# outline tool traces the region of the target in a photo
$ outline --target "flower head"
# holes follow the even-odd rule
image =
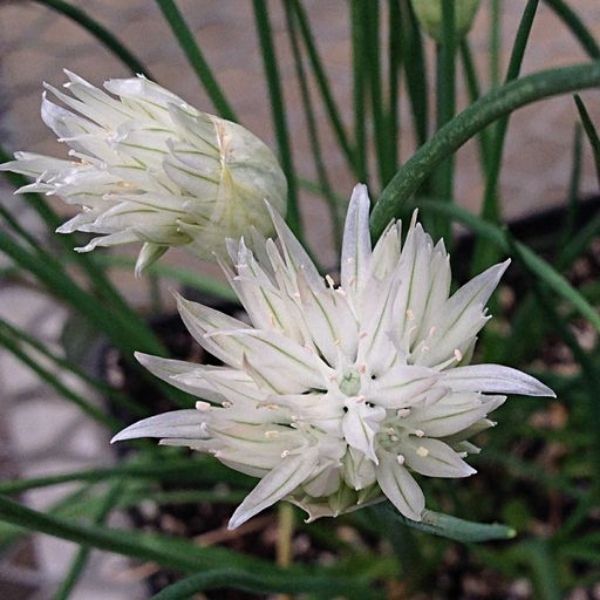
[[[280,241],[280,249],[269,239],[253,255],[242,240],[228,245],[234,267],[223,266],[251,321],[251,326],[200,304],[179,299],[180,314],[193,337],[226,365],[218,368],[138,354],[139,361],[160,378],[203,399],[194,409],[170,412],[138,422],[116,435],[114,441],[148,436],[162,438],[162,443],[208,452],[232,468],[261,479],[259,483],[236,510],[229,524],[232,529],[283,497],[307,510],[310,519],[347,512],[387,497],[408,519],[420,520],[426,502],[416,477],[466,477],[476,472],[463,459],[478,450],[467,438],[493,424],[485,417],[506,400],[503,394],[554,395],[550,389],[521,371],[497,365],[467,366],[479,331],[488,320],[485,305],[509,262],[493,266],[450,296],[450,266],[442,240],[435,245],[414,218],[401,241],[401,222],[392,222],[372,249],[368,225],[369,201],[365,186],[355,187],[345,224],[339,286],[328,275],[324,280],[277,213],[271,213]]]
[[[412,6],[419,23],[426,33],[438,42],[442,42],[442,0],[411,0]],[[455,24],[455,31],[458,37],[462,38],[471,28],[481,0],[454,0]]]
[[[42,119],[69,148],[70,161],[26,152],[16,152],[14,161],[0,165],[0,170],[9,170],[36,178],[35,183],[21,188],[22,192],[33,191],[59,195],[68,203],[82,205],[82,212],[58,228],[61,233],[80,231],[100,234],[79,250],[84,252],[98,247],[140,241],[144,244],[138,260],[138,272],[155,260],[171,246],[188,245],[203,258],[212,258],[212,252],[221,250],[227,237],[239,238],[250,226],[265,234],[271,232],[271,222],[264,200],[268,201],[275,210],[285,214],[287,187],[285,177],[274,155],[262,141],[239,125],[196,110],[176,95],[143,77],[109,80],[104,83],[106,93],[66,70],[69,82],[64,85],[72,95],[66,94],[46,84],[46,88],[69,109],[53,104],[44,92],[42,104]]]

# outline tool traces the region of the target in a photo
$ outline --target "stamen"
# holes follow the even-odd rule
[[[367,369],[367,365],[364,363],[360,363],[362,364],[357,365],[357,369],[360,374],[365,374]]]
[[[280,457],[282,458],[286,458],[290,453],[290,451],[289,450],[285,450],[281,453]]]
[[[437,326],[432,326],[429,331],[428,333],[428,337],[433,337],[433,336],[435,333],[437,328],[435,327]]]
[[[222,407],[227,409],[232,407],[233,405],[234,404],[230,401],[225,400],[225,401],[222,402]]]
[[[411,309],[407,309],[406,311],[406,315],[408,320],[411,321],[415,319],[415,315],[414,313]]]
[[[454,352],[454,357],[456,358],[457,362],[460,362],[462,360],[463,356],[462,352],[458,349],[455,349]]]
[[[418,429],[414,431],[414,433],[415,435],[420,438],[424,437],[425,433],[423,430]]]
[[[416,451],[417,454],[421,457],[427,457],[429,454],[429,450],[426,448],[422,446],[419,446]]]
[[[279,436],[279,432],[275,430],[267,430],[269,431],[265,431],[264,436],[268,439],[274,439],[278,437]]]
[[[210,403],[203,401],[196,401],[195,406],[196,410],[203,411],[208,411],[211,407]]]
[[[328,285],[331,289],[334,289],[335,285],[335,283],[331,275],[327,274],[325,275],[325,279]]]
[[[399,454],[396,458],[399,465],[403,465],[405,462],[405,458],[403,455]]]
[[[365,331],[364,331],[359,334],[359,339],[363,339],[368,336],[368,333]]]
[[[401,408],[403,409],[398,409],[396,413],[397,417],[402,418],[409,416],[411,411],[410,410],[409,408]]]

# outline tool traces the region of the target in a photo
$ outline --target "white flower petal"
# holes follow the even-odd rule
[[[485,396],[475,393],[450,393],[443,396],[440,400],[429,406],[418,406],[411,408],[410,414],[405,420],[406,424],[416,430],[423,431],[426,436],[437,438],[449,436],[466,429],[500,406],[505,400],[506,396]]]
[[[368,396],[370,401],[389,409],[398,409],[413,405],[421,396],[435,384],[440,376],[433,370],[425,367],[411,366],[397,366],[388,370],[373,380],[370,387]]]
[[[251,330],[245,323],[201,304],[186,300],[180,296],[176,295],[178,309],[182,319],[188,330],[197,342],[209,352],[231,366],[241,367],[244,354],[248,349],[242,338],[228,335],[214,336],[208,335],[223,330],[241,330],[245,328]]]
[[[346,218],[343,239],[341,259],[341,286],[347,292],[357,291],[363,285],[368,272],[371,253],[371,243],[369,229],[369,215],[370,203],[366,186],[358,183],[354,189],[350,201]]]
[[[406,465],[415,471],[425,476],[449,478],[466,477],[476,473],[475,469],[462,460],[452,448],[440,440],[424,437],[411,438],[401,446]]]
[[[377,470],[377,480],[382,491],[397,509],[406,517],[415,521],[422,521],[421,515],[425,507],[425,499],[422,490],[415,480],[405,467],[398,462],[397,457],[390,453],[386,452],[380,452],[380,464]]]
[[[482,364],[455,368],[447,370],[443,374],[444,383],[458,391],[466,391],[496,393],[516,394],[534,396],[556,397],[555,393],[548,387],[533,377],[516,369],[496,364]]]
[[[302,272],[308,283],[317,290],[325,286],[322,278],[319,274],[314,264],[302,246],[293,234],[279,213],[273,209],[269,203],[266,203],[284,253],[286,263],[289,271],[295,274]]]
[[[111,443],[145,437],[164,438],[176,438],[193,440],[209,438],[206,429],[206,423],[209,417],[208,412],[191,409],[184,409],[153,416],[134,423],[117,434],[111,439]]]
[[[279,465],[263,478],[244,500],[231,517],[228,526],[230,530],[237,528],[253,516],[290,494],[306,480],[312,474],[317,462],[317,451],[312,447],[301,453],[286,456]]]

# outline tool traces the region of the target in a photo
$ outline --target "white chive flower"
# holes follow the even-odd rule
[[[550,389],[532,377],[514,369],[494,364],[468,366],[478,334],[489,318],[484,307],[509,262],[494,265],[451,295],[449,258],[442,241],[435,244],[414,218],[401,241],[401,222],[391,222],[373,249],[368,228],[369,201],[365,185],[354,189],[346,218],[341,261],[341,282],[337,286],[329,275],[322,279],[310,258],[276,212],[271,212],[281,247],[269,239],[253,253],[242,240],[228,244],[233,267],[222,265],[249,318],[250,325],[202,305],[179,298],[180,315],[196,342],[224,362],[224,366],[208,366],[138,354],[137,359],[156,376],[202,399],[194,409],[174,411],[143,420],[118,433],[113,441],[145,437],[160,437],[163,444],[187,447],[212,454],[226,466],[261,479],[230,518],[231,529],[283,498],[307,510],[310,520],[323,516],[334,516],[388,498],[403,516],[419,521],[426,502],[418,480],[422,477],[464,478],[476,472],[464,459],[479,450],[467,439],[493,424],[486,416],[505,401],[504,393],[553,397]]]
[[[44,92],[41,111],[43,120],[70,149],[68,160],[26,152],[16,152],[14,161],[3,164],[0,168],[35,178],[35,182],[22,188],[20,192],[34,191],[62,197],[67,203],[81,205],[82,211],[58,229],[61,234],[79,231],[97,234],[86,246],[76,249],[83,252],[102,246],[143,242],[136,269],[138,273],[159,257],[171,246],[186,245],[199,256],[211,259],[213,252],[221,250],[227,237],[238,238],[252,226],[264,234],[270,233],[272,224],[264,200],[279,212],[285,214],[287,189],[285,177],[273,153],[260,139],[239,125],[197,110],[169,91],[143,77],[107,80],[104,84],[108,94],[74,74],[65,70],[69,80],[65,85],[70,95],[45,84],[46,89],[67,108],[55,105]]]

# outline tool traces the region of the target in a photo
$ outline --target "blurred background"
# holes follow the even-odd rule
[[[42,122],[39,113],[43,80],[59,87],[65,79],[61,69],[68,68],[98,86],[107,78],[131,76],[123,65],[73,22],[30,0],[0,1],[0,134],[4,148],[64,156],[65,149]],[[106,434],[69,405],[57,401],[56,392],[44,386],[36,375],[13,356],[0,353],[0,475],[28,477],[103,464],[111,460]],[[511,117],[500,186],[504,216],[509,220],[566,202],[572,159],[573,131],[578,116],[571,96],[567,95],[522,109]],[[178,3],[242,123],[275,149],[275,141],[250,0],[182,0]],[[71,3],[84,8],[134,50],[150,70],[155,80],[203,111],[214,111],[155,3],[148,0],[76,0]],[[0,599],[48,598],[46,582],[61,579],[75,549],[69,543],[39,536],[0,562]],[[306,0],[305,5],[344,121],[352,123],[351,39],[347,6],[339,0]],[[0,282],[0,315],[57,348],[68,313],[62,306],[28,285]],[[270,13],[283,83],[295,165],[301,176],[316,179],[283,13],[278,2],[270,2]],[[523,64],[522,74],[584,61],[587,54],[544,2],[540,4]],[[140,574],[117,557],[98,554],[71,598],[125,600],[140,597]],[[459,204],[478,212],[484,187],[473,141],[458,151],[455,194]],[[325,265],[334,265],[336,258],[329,240],[329,217],[322,200],[302,191],[301,209],[307,224],[307,238]],[[322,103],[316,103],[316,114],[325,160],[335,192],[347,198],[355,183],[333,137]],[[492,2],[482,1],[470,38],[475,60],[487,79],[485,89],[491,84],[489,28]],[[524,4],[523,0],[505,0],[499,3],[500,76],[502,80]],[[127,269],[112,273],[120,291],[140,310],[149,309],[148,280],[136,280]],[[44,230],[32,210],[3,183],[0,200],[32,232]],[[400,96],[401,162],[410,156],[415,145],[408,99]],[[593,34],[600,38],[600,3],[589,0],[570,1]],[[590,152],[585,148],[580,188],[582,197],[597,193],[598,185]],[[43,509],[62,496],[65,486],[27,492],[25,499],[32,506]],[[173,250],[164,261],[217,275],[215,268]],[[600,91],[581,94],[595,122],[600,122]],[[458,109],[468,104],[459,68]],[[172,304],[166,283],[161,283],[161,301],[167,308]],[[65,217],[70,209],[57,200],[52,206]],[[78,381],[82,393],[92,394]],[[434,60],[430,43],[428,61]],[[569,595],[574,600],[588,596]]]

